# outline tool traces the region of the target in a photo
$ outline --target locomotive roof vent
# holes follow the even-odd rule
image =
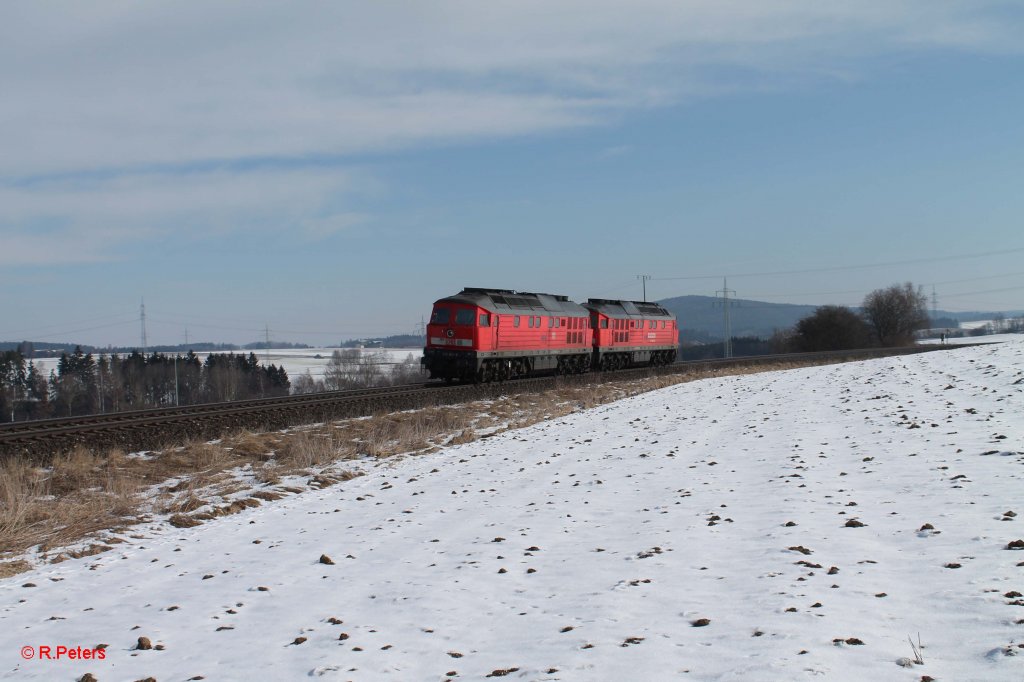
[[[648,315],[663,316],[668,314],[668,311],[660,305],[648,303],[637,303],[636,306],[641,312]]]
[[[544,293],[534,292],[516,292],[521,295],[528,296],[545,297],[553,299],[562,302],[568,302],[569,300],[568,296],[564,295],[560,295]]]
[[[587,304],[599,308],[606,308],[620,309],[626,314],[630,316],[641,316],[674,317],[674,315],[661,305],[653,302],[619,300],[592,298],[587,300]]]
[[[462,293],[485,294],[515,294],[515,291],[511,290],[488,288],[464,287],[463,291]]]
[[[535,301],[521,296],[501,295],[491,294],[489,298],[497,305],[504,305],[511,308],[530,309],[539,306]]]

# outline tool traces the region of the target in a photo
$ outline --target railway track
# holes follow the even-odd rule
[[[197,438],[215,438],[233,429],[281,429],[286,427],[388,412],[496,398],[507,393],[543,392],[562,387],[699,371],[716,367],[726,368],[781,363],[804,363],[833,362],[946,350],[955,346],[915,346],[903,348],[791,354],[679,362],[665,367],[643,367],[610,372],[563,376],[548,376],[498,383],[450,386],[431,383],[249,400],[11,423],[0,425],[0,456],[24,455],[44,463],[54,455],[80,445],[97,449],[118,447],[128,451],[151,450]]]

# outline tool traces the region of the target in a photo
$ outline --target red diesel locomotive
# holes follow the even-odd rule
[[[548,372],[563,374],[582,373],[594,369],[617,369],[639,364],[657,365],[675,362],[678,343],[678,329],[674,315],[657,303],[599,299],[591,299],[583,305],[572,302],[566,296],[496,289],[466,288],[461,293],[436,301],[427,330],[427,341],[422,362],[432,378],[478,382],[512,379]]]

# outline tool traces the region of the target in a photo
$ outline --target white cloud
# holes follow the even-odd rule
[[[827,72],[831,63],[859,55],[909,48],[1009,49],[1016,25],[995,13],[1000,3],[941,0],[760,0],[740,3],[712,0],[458,2],[126,3],[96,1],[88,3],[28,3],[8,12],[0,32],[0,80],[3,84],[0,175],[12,176],[57,170],[246,157],[349,153],[463,138],[531,133],[596,123],[612,112],[674,101],[690,92],[731,85],[709,81],[708,70],[727,65],[770,80],[774,72]]]
[[[22,186],[0,187],[0,203],[4,208],[0,223],[5,248],[0,253],[0,265],[66,264],[113,260],[136,244],[161,236],[189,240],[240,230],[256,232],[263,230],[283,231],[301,239],[318,240],[368,220],[369,216],[342,209],[350,192],[358,185],[350,172],[327,169],[284,170],[271,168],[242,172],[212,171],[184,173],[149,173],[55,180]]]
[[[0,202],[0,236],[6,241],[1,263],[36,262],[34,253],[50,253],[54,263],[110,257],[93,243],[99,230],[115,230],[122,240],[140,240],[170,229],[227,230],[268,220],[282,221],[314,239],[369,219],[343,202],[349,179],[335,171],[232,171],[252,159],[296,161],[593,126],[635,110],[741,88],[762,88],[856,74],[856,58],[906,50],[941,49],[996,51],[1019,49],[1020,13],[995,0],[634,0],[550,0],[401,2],[119,2],[8,3],[0,17]],[[39,182],[39,178],[87,178],[98,169],[108,179]],[[189,173],[182,170],[221,162],[226,170]]]

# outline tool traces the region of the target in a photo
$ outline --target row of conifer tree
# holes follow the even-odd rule
[[[77,348],[74,353],[62,353],[55,369],[45,376],[35,363],[16,350],[0,352],[0,422],[81,415],[286,395],[290,392],[290,381],[284,366],[262,365],[254,354],[209,354],[204,361],[194,353],[171,355],[160,353],[143,354],[137,351],[122,355],[94,355]]]

